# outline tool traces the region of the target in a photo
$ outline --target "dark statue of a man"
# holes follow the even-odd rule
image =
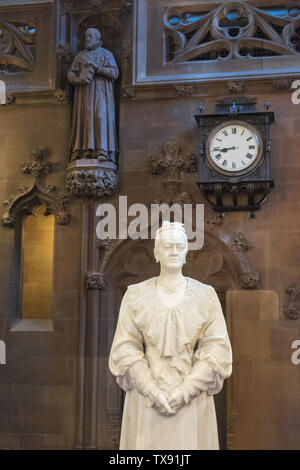
[[[91,28],[86,31],[85,40],[85,49],[77,54],[68,73],[68,80],[75,88],[72,117],[70,147],[70,157],[71,161],[78,159],[91,158],[101,161],[109,161],[116,162],[117,144],[115,120],[115,107],[113,82],[118,78],[119,74],[118,68],[113,54],[102,47],[101,34],[97,29]]]

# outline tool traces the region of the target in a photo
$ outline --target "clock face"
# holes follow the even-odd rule
[[[210,164],[217,172],[227,175],[236,176],[251,172],[258,164],[261,160],[262,152],[262,140],[257,130],[248,123],[240,121],[228,121],[216,127],[211,133],[208,139],[207,148],[207,157]]]

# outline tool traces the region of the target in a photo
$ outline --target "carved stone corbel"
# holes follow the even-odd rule
[[[106,275],[102,273],[87,272],[85,278],[85,285],[88,290],[106,290],[108,287],[108,280]]]
[[[258,272],[247,272],[241,274],[239,279],[240,285],[243,289],[256,289],[259,287],[260,283],[260,277]]]
[[[114,163],[106,162],[100,162],[94,159],[80,159],[82,160],[77,160],[69,164],[67,171],[66,182],[66,188],[74,197],[82,199],[93,199],[97,200],[112,196],[116,192],[118,185],[118,174],[116,165]]]

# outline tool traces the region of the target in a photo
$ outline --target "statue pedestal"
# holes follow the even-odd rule
[[[99,200],[113,195],[116,191],[118,187],[118,175],[117,166],[115,163],[107,161],[101,162],[95,159],[82,159],[69,163],[66,173],[66,188],[74,197],[82,199],[90,199]]]

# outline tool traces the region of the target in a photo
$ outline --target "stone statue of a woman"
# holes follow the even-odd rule
[[[232,353],[222,309],[214,288],[191,278],[183,276],[182,269],[188,249],[188,241],[182,224],[165,222],[156,234],[155,247],[155,256],[161,267],[160,275],[135,285],[129,286],[122,300],[117,327],[111,350],[109,361],[110,370],[117,378],[117,382],[126,393],[122,423],[120,449],[173,449],[177,450],[198,449],[219,449],[216,416],[213,395],[221,391],[224,380],[230,376],[232,371]]]

